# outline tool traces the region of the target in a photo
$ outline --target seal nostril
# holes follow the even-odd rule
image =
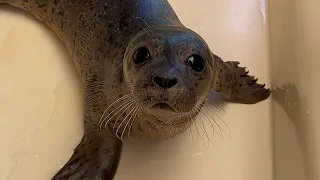
[[[177,79],[172,79],[170,80],[169,80],[168,84],[168,88],[170,88],[177,84]]]
[[[177,79],[173,79],[165,78],[157,76],[153,78],[153,82],[160,87],[165,88],[170,88],[177,84]]]

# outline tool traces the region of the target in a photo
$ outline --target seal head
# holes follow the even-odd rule
[[[136,104],[141,107],[141,112],[153,119],[158,119],[152,123],[160,122],[174,124],[179,121],[179,125],[191,123],[187,121],[193,120],[193,116],[197,114],[200,109],[199,107],[204,104],[206,98],[212,86],[213,67],[211,51],[203,39],[193,31],[181,26],[155,26],[143,30],[134,37],[129,44],[126,50],[123,66],[124,78],[127,85],[127,89],[131,93]]]

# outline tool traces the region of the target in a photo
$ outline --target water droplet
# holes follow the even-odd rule
[[[311,112],[312,111],[308,110],[307,109],[306,114],[310,114]]]

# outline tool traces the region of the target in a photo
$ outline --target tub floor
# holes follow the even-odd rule
[[[0,93],[0,141],[2,149],[0,155],[0,179],[7,180],[19,180],[23,179],[42,180],[49,180],[53,175],[68,159],[82,134],[82,103],[79,83],[74,68],[62,45],[52,33],[21,11],[0,6],[0,82],[1,86]],[[198,136],[196,130],[191,136],[188,132],[185,140],[181,137],[160,142],[152,142],[133,140],[125,144],[116,180],[160,180],[164,179],[175,180],[210,180],[214,179],[227,180],[272,180],[272,153],[270,103],[268,100],[255,105],[226,104],[222,106],[223,110],[210,106],[211,112],[216,114],[215,119],[221,126],[222,130],[226,132],[223,139],[219,135],[219,129],[213,136],[210,125],[206,127],[212,142],[209,147],[203,132]],[[263,82],[269,82],[269,73],[267,30],[263,15],[260,10],[261,1],[257,0],[227,0],[202,0],[197,4],[190,0],[170,0],[171,4],[184,24],[199,33],[207,41],[213,52],[221,56],[225,60],[238,60]],[[227,137],[231,128],[231,138]]]

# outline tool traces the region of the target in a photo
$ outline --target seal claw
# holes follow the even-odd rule
[[[243,70],[243,67],[239,67],[238,65],[240,64],[236,63],[233,63],[231,64],[235,65],[236,72],[239,76],[239,85],[237,90],[235,90],[234,99],[237,102],[245,104],[253,104],[257,103],[266,99],[270,96],[271,92],[270,89],[265,89],[266,84],[261,84],[257,83],[259,79],[254,77],[254,76],[249,75],[248,71]]]
[[[254,104],[262,101],[266,99],[270,96],[271,91],[265,88],[265,84],[261,84],[257,83],[258,79],[251,75],[250,75],[248,70],[244,67],[240,67],[238,61],[228,61],[224,62],[219,56],[213,54],[214,59],[215,67],[214,71],[217,72],[213,78],[214,80],[213,89],[222,94],[228,101],[236,103],[249,104]]]

